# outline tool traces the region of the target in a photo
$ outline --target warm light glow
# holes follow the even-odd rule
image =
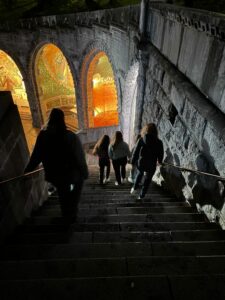
[[[104,52],[100,52],[93,60],[90,65],[89,69],[88,78],[92,78],[91,90],[88,91],[89,101],[92,105],[89,104],[89,127],[98,127],[107,126],[118,125],[117,97],[117,92],[112,68],[107,56],[106,56]]]
[[[37,56],[35,63],[35,72],[41,109],[44,121],[46,121],[51,110],[55,107],[61,108],[65,114],[65,120],[68,127],[73,130],[78,128],[77,113],[75,91],[74,84],[71,72],[69,66],[65,57],[59,48],[52,44],[47,44],[43,47],[42,47]]]
[[[36,140],[37,132],[35,128],[33,128],[31,114],[26,92],[25,87],[21,73],[18,68],[16,64],[10,56],[4,52],[5,51],[0,50],[0,91],[10,91],[14,102],[17,106],[19,111],[25,134],[28,145],[29,150],[31,151],[35,140]]]

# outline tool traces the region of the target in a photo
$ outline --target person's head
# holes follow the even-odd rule
[[[110,141],[110,139],[108,135],[103,135],[98,141],[95,146],[95,148],[100,148],[107,149],[109,145]]]
[[[155,137],[159,136],[158,135],[158,133],[156,125],[154,123],[150,123],[146,125],[142,128],[141,133],[142,138],[145,134],[149,134]]]
[[[135,138],[135,142],[136,144],[141,137],[141,134],[137,134],[137,136]]]
[[[66,126],[64,117],[64,113],[61,109],[57,108],[53,108],[50,113],[47,124],[47,129],[53,129],[59,131],[64,131],[66,130]]]
[[[121,142],[123,141],[123,136],[121,131],[116,131],[114,135],[111,143],[113,147],[114,145],[114,147],[116,146]]]

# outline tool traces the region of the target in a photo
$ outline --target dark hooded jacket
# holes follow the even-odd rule
[[[88,170],[83,149],[80,141],[77,135],[71,131],[67,130],[60,134],[53,129],[42,129],[37,138],[36,143],[29,162],[24,172],[28,172],[32,171],[42,162],[45,172],[45,179],[50,182],[56,185],[63,183],[73,183],[81,181],[88,178]]]
[[[150,134],[147,134],[143,136],[145,137],[140,138],[134,148],[131,160],[131,164],[136,164],[138,169],[142,171],[146,172],[155,171],[157,162],[162,163],[164,151],[162,141],[156,137]]]

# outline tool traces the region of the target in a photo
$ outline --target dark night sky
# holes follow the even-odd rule
[[[0,17],[2,21],[7,20],[23,17],[30,17],[38,15],[60,14],[63,13],[71,13],[79,11],[83,11],[116,7],[125,5],[136,4],[141,2],[141,0],[0,0]],[[168,3],[173,3],[179,5],[183,5],[203,9],[225,13],[225,0],[167,0]]]

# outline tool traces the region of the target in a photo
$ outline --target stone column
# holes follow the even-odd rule
[[[146,24],[147,13],[149,0],[142,0],[141,2],[140,11],[139,28],[140,37],[141,39],[145,36]]]
[[[134,136],[134,137],[138,135],[136,134],[139,134],[142,127],[142,121],[143,109],[145,93],[146,83],[146,74],[148,66],[148,60],[149,56],[147,52],[140,50],[139,51],[139,73],[137,79],[137,84],[138,88],[137,93],[136,109],[135,124],[134,129],[135,127]]]

